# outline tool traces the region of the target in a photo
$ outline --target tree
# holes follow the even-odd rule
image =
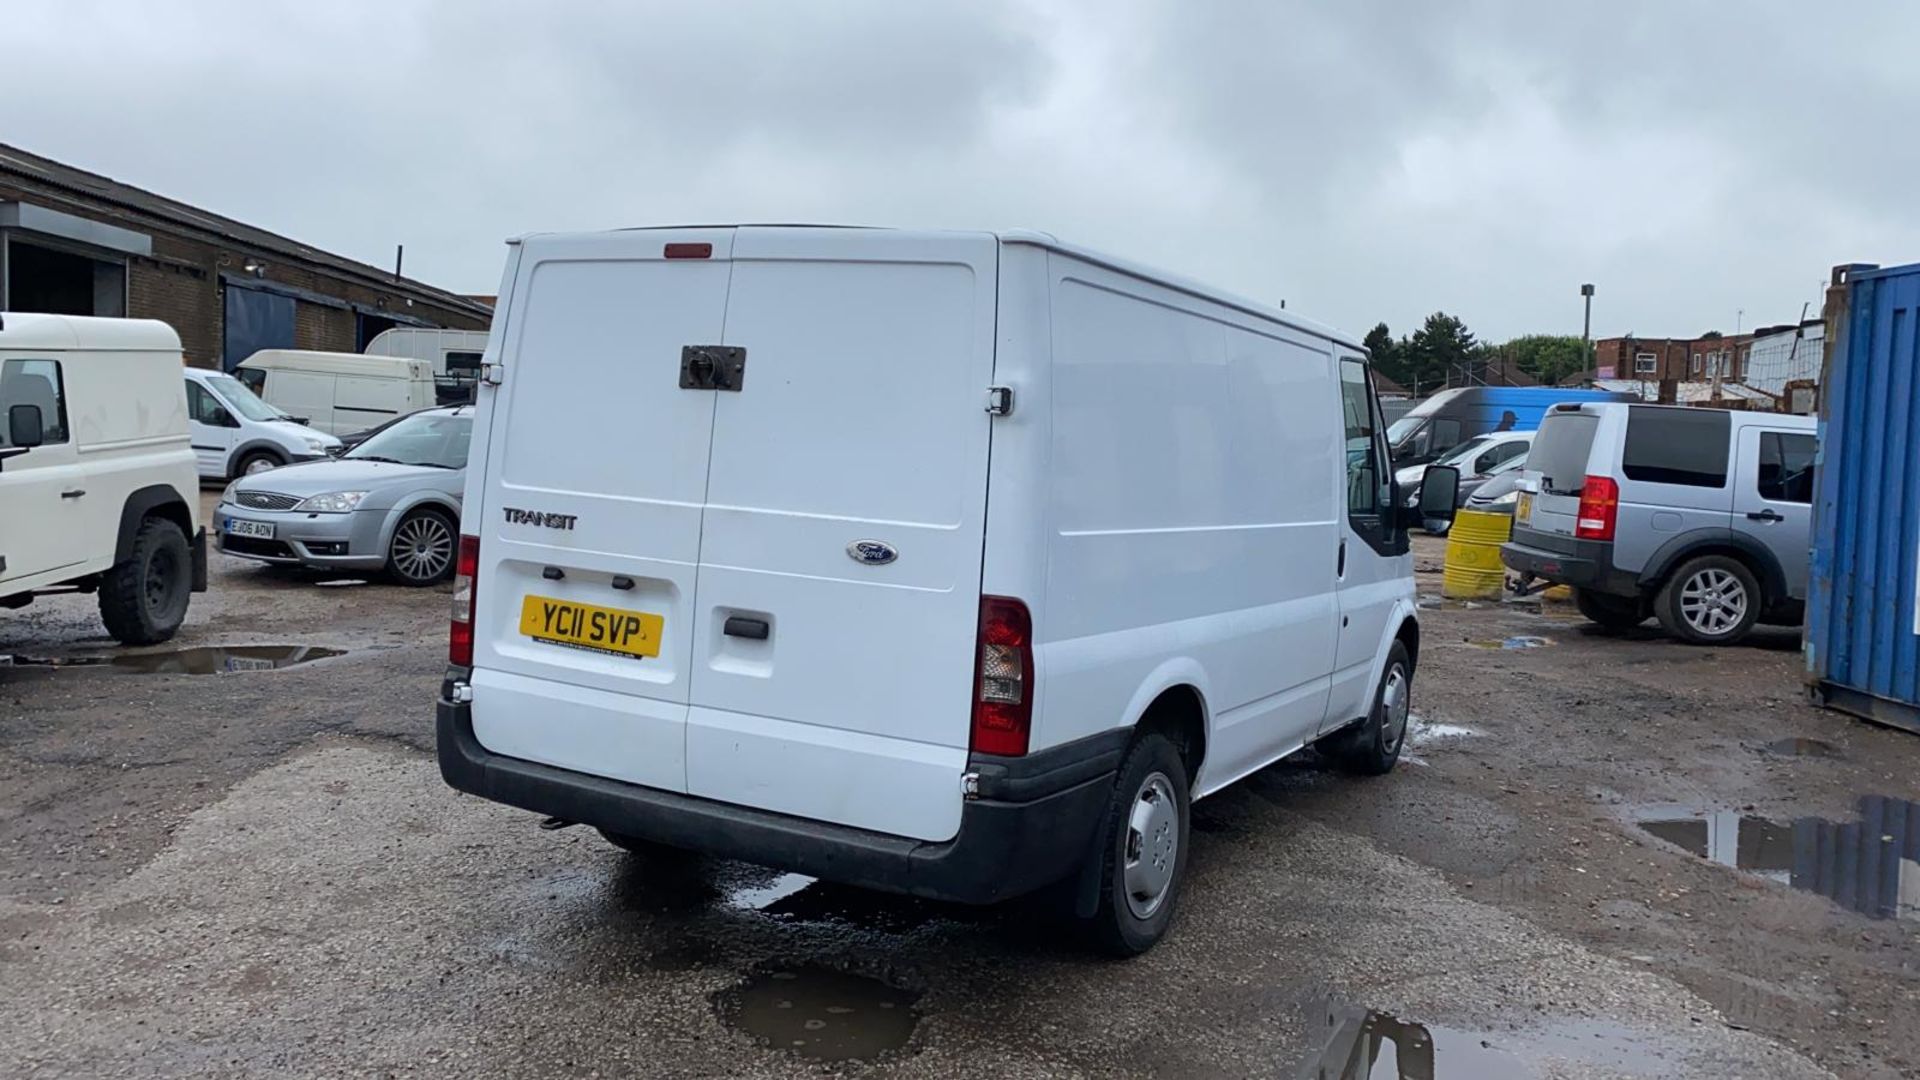
[[[1445,384],[1451,378],[1457,380],[1474,358],[1477,343],[1474,336],[1460,319],[1442,312],[1436,312],[1428,316],[1421,328],[1413,333],[1404,346],[1404,365],[1408,375],[1423,388]]]
[[[1515,338],[1497,347],[1495,351],[1513,365],[1547,385],[1553,385],[1570,376],[1590,369],[1592,365],[1589,347],[1582,338],[1575,336],[1534,334]]]
[[[1401,377],[1401,345],[1395,341],[1387,324],[1381,322],[1368,332],[1363,341],[1369,352],[1375,369],[1395,381],[1405,384]]]

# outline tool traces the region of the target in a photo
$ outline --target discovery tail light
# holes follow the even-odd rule
[[[1611,477],[1590,475],[1585,478],[1578,508],[1575,536],[1579,538],[1611,541],[1615,537],[1619,499],[1619,487]]]
[[[1032,630],[1030,612],[1020,600],[990,596],[982,598],[977,655],[976,697],[973,709],[971,748],[977,752],[1005,756],[1023,756],[1029,748],[1033,686]]]
[[[475,580],[477,574],[479,537],[470,535],[460,536],[451,605],[451,618],[449,634],[449,663],[469,668],[473,661],[474,638]]]

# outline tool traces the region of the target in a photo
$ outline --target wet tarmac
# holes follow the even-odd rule
[[[1920,801],[1866,795],[1858,801],[1856,821],[1842,822],[1815,817],[1778,821],[1747,811],[1679,806],[1648,807],[1634,815],[1640,830],[1696,855],[1749,874],[1823,896],[1840,907],[1875,919],[1920,920]]]
[[[1840,751],[1832,744],[1816,739],[1801,737],[1791,737],[1768,742],[1765,747],[1766,752],[1779,756],[1798,757],[1840,757]]]
[[[1315,1027],[1327,1036],[1319,1051],[1295,1074],[1301,1080],[1536,1080],[1561,1073],[1564,1066],[1605,1067],[1614,1075],[1656,1078],[1671,1075],[1682,1054],[1679,1048],[1659,1037],[1618,1024],[1579,1018],[1559,1018],[1513,1032],[1472,1031],[1409,1021],[1378,1011],[1330,1006],[1319,1015]]]
[[[303,645],[242,645],[189,647],[156,651],[133,651],[102,655],[34,656],[15,654],[10,657],[10,666],[18,668],[103,668],[141,674],[178,674],[201,675],[279,669],[344,655],[347,650]]]

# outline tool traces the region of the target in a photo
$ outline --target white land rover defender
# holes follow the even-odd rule
[[[96,591],[103,624],[123,644],[152,644],[171,638],[185,617],[191,593],[206,590],[205,538],[198,521],[198,477],[183,389],[181,344],[173,329],[157,321],[0,312],[0,608],[23,608],[39,594]]]

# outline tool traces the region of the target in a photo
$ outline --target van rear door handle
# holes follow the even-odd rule
[[[64,499],[74,499],[84,496],[87,492],[83,489],[75,489],[61,492],[60,497]]]
[[[754,640],[766,640],[771,632],[768,620],[738,616],[730,616],[724,621],[723,633],[728,636]]]
[[[1771,509],[1771,507],[1757,512],[1750,512],[1746,515],[1749,520],[1768,522],[1776,522],[1785,520],[1784,516]]]

